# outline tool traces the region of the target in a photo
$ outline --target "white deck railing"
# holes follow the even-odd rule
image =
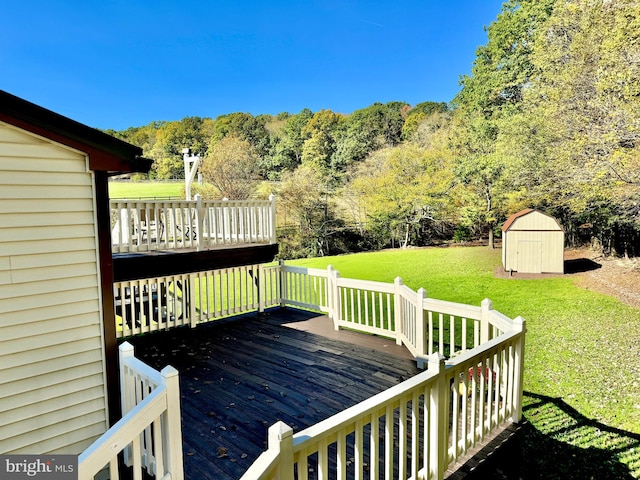
[[[166,367],[159,373],[133,356],[133,347],[126,342],[120,346],[120,376],[122,409],[123,417],[78,457],[78,479],[93,479],[100,471],[102,479],[105,470],[111,480],[119,479],[118,461],[120,456],[124,464],[132,469],[133,478],[142,478],[144,470],[154,478],[180,480],[184,479],[183,470],[180,413],[180,396],[177,371],[172,367]]]
[[[313,469],[321,479],[332,469],[355,478],[386,472],[386,478],[441,478],[449,465],[508,421],[520,421],[522,408],[522,383],[525,325],[521,318],[511,319],[493,309],[490,300],[484,300],[479,307],[428,298],[425,290],[412,291],[398,277],[393,284],[343,278],[330,267],[325,270],[288,266],[282,263],[271,266],[255,265],[186,275],[116,283],[116,299],[130,311],[121,315],[120,335],[125,336],[185,324],[192,325],[222,317],[278,305],[307,308],[325,312],[332,318],[336,329],[345,328],[389,337],[406,346],[426,372],[295,435],[282,423],[274,426],[269,435],[269,449],[242,478],[292,478],[306,479],[308,469]]]
[[[115,308],[117,316],[117,334],[119,338],[186,325],[194,326],[204,322],[279,305],[312,309],[327,313],[332,319],[336,329],[345,328],[395,339],[396,343],[405,345],[417,360],[437,352],[448,358],[487,342],[511,328],[511,319],[493,310],[491,302],[487,298],[478,307],[428,298],[425,289],[420,289],[416,292],[403,284],[400,278],[390,283],[343,278],[330,266],[325,270],[285,265],[282,261],[279,265],[251,265],[224,269],[118,282],[114,283]]]
[[[280,291],[280,266],[249,265],[239,267],[119,282],[114,282],[114,289],[116,320],[116,333],[118,338],[124,338],[139,334],[171,329],[178,326],[188,325],[193,327],[200,323],[279,305],[283,302]]]
[[[308,479],[311,471],[313,478],[381,478],[442,479],[448,467],[507,421],[519,422],[521,418],[523,349],[525,324],[518,318],[513,321],[511,330],[446,362],[437,353],[428,357],[428,370],[294,435],[291,428],[280,421],[269,429],[268,448],[245,473],[241,480],[279,480]]]
[[[420,289],[416,292],[402,284],[402,280],[398,277],[393,284],[381,282],[342,278],[330,265],[326,270],[287,266],[280,264],[281,304],[320,310],[327,313],[332,319],[336,329],[345,328],[396,339],[397,344],[404,344],[416,358],[437,353],[450,357],[486,342],[510,328],[511,319],[493,310],[491,302],[487,299],[478,307],[428,298],[425,289]]]
[[[269,200],[217,201],[202,200],[197,194],[194,201],[157,201],[115,200],[111,201],[112,248],[113,253],[121,253],[189,249],[199,250],[231,245],[262,244],[275,244],[275,200],[272,195]]]

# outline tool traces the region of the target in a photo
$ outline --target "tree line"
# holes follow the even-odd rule
[[[374,104],[346,115],[328,110],[256,116],[238,112],[211,118],[192,117],[109,133],[142,147],[154,163],[151,179],[183,179],[182,148],[189,147],[204,158],[201,171],[207,183],[201,189],[202,196],[236,198],[275,193],[286,218],[280,241],[283,256],[308,256],[396,246],[429,245],[436,241],[487,238],[490,244],[508,215],[525,208],[537,208],[557,218],[565,229],[568,245],[591,243],[607,254],[638,255],[640,247],[640,3],[628,0],[508,0],[495,20],[487,28],[488,43],[478,48],[470,74],[460,78],[460,91],[450,104],[428,101],[414,106],[400,101]]]

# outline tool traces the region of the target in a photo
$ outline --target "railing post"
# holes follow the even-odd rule
[[[342,301],[340,293],[339,279],[341,278],[339,271],[335,270],[333,271],[334,297],[334,314],[337,322],[343,320],[342,315]]]
[[[141,251],[141,246],[143,242],[141,223],[140,218],[141,216],[139,203],[136,202],[132,203],[132,208],[131,212],[133,220],[132,224],[133,224],[132,236],[131,247],[135,252]],[[135,240],[135,246],[133,241],[133,240]]]
[[[280,279],[279,298],[281,307],[285,307],[286,305],[287,280],[286,279],[285,264],[284,260],[280,259],[279,262],[279,271]]]
[[[335,329],[335,324],[333,308],[334,301],[333,296],[333,269],[332,265],[327,265],[327,288],[325,293],[326,299],[326,303],[328,312],[327,313],[328,317],[334,321],[334,327]]]
[[[332,318],[334,326],[334,330],[339,330],[339,323],[341,319],[341,303],[338,283],[338,279],[340,276],[339,272],[330,265],[327,267],[328,273],[328,286],[327,291],[329,316]]]
[[[131,390],[131,383],[126,371],[125,365],[129,359],[134,357],[134,347],[128,342],[124,342],[119,347],[119,370],[121,394],[121,403],[122,415],[124,416],[133,406],[130,401],[133,397]]]
[[[266,295],[265,288],[264,269],[262,264],[258,264],[257,269],[253,270],[255,275],[257,275],[257,279],[256,286],[257,284],[258,307],[258,312],[260,313],[264,312],[266,300],[265,299]]]
[[[272,192],[269,197],[270,205],[270,210],[269,233],[269,240],[270,244],[276,244],[276,209],[275,196]]]
[[[180,480],[184,480],[182,441],[181,429],[180,396],[178,371],[171,366],[167,366],[161,371],[162,381],[166,388],[167,407],[165,412],[163,425],[164,429],[163,441],[164,457],[167,464],[165,468],[171,475],[170,479]]]
[[[415,317],[416,325],[416,342],[417,356],[424,356],[427,352],[425,337],[425,326],[424,315],[423,302],[427,295],[425,288],[420,288],[416,293]]]
[[[480,344],[483,344],[489,341],[490,324],[489,322],[490,316],[490,312],[492,309],[492,302],[488,299],[484,299],[481,303],[481,310],[480,333]]]
[[[523,386],[524,357],[525,353],[526,322],[520,315],[513,320],[514,328],[520,331],[520,336],[514,348],[514,365],[515,369],[514,373],[513,398],[514,403],[513,407],[511,421],[518,424],[522,418]]]
[[[268,448],[279,451],[278,473],[277,478],[281,480],[294,480],[294,463],[293,440],[293,429],[283,422],[279,421],[268,428]]]
[[[224,197],[222,201],[224,206],[222,208],[222,215],[223,219],[222,219],[224,234],[223,243],[228,244],[237,243],[233,241],[233,233],[231,232],[230,209],[228,205],[228,198]]]
[[[394,329],[396,337],[396,345],[402,345],[402,336],[404,333],[402,327],[402,307],[401,286],[403,285],[401,277],[396,277],[394,281]]]
[[[196,284],[195,280],[197,274],[193,273],[192,274],[188,274],[186,280],[182,282],[184,284],[188,282],[188,295],[187,299],[189,303],[188,305],[189,319],[189,324],[191,328],[196,327],[198,323],[198,319],[196,295]],[[202,295],[202,291],[200,294]]]
[[[123,416],[135,407],[135,388],[133,379],[128,373],[127,362],[134,357],[134,347],[128,342],[123,342],[119,348],[119,363],[120,391],[121,412]],[[128,466],[132,466],[132,450],[130,446],[126,446],[123,451],[124,462]]]
[[[203,231],[202,227],[203,223],[202,206],[202,198],[200,194],[197,194],[193,197],[196,203],[195,210],[195,221],[193,227],[195,231],[192,236],[195,236],[196,246],[196,250],[199,251],[203,248],[203,237],[202,235]]]
[[[430,391],[429,398],[429,431],[428,435],[429,449],[429,470],[430,474],[426,477],[439,480],[443,480],[447,465],[448,435],[448,408],[449,400],[447,397],[450,391],[446,382],[445,369],[445,357],[438,353],[434,353],[428,357],[428,371],[438,374],[437,379]]]

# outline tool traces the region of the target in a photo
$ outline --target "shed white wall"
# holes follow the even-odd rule
[[[505,248],[505,269],[525,273],[564,273],[564,232],[550,232],[528,231],[507,231],[503,242],[503,248]],[[537,264],[537,260],[531,257],[535,244],[540,247],[539,258],[539,269],[534,268],[534,264]],[[530,258],[522,258],[528,256]]]
[[[516,219],[509,230],[512,231],[562,231],[562,230],[554,218],[537,211],[533,211]]]
[[[503,233],[502,253],[504,269],[524,273],[564,273],[564,233],[558,224],[554,219],[539,212],[534,211],[516,219],[507,231]]]
[[[107,429],[106,398],[94,196],[92,172],[88,171],[85,155],[0,122],[0,453],[79,453]]]

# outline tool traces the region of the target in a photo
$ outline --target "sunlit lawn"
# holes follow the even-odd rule
[[[494,308],[511,317],[520,315],[526,319],[528,328],[525,373],[525,416],[537,435],[562,447],[601,451],[627,466],[635,477],[640,477],[640,310],[629,307],[610,297],[589,291],[575,285],[572,276],[560,276],[531,280],[495,278],[494,271],[500,264],[500,249],[490,250],[486,247],[452,247],[386,251],[343,256],[301,260],[291,263],[322,269],[331,264],[344,277],[392,282],[397,275],[412,289],[425,288],[429,297],[477,305],[485,298],[492,300]]]
[[[170,182],[147,182],[125,181],[111,181],[109,184],[109,195],[111,199],[147,199],[151,200],[155,198],[162,199],[170,198],[184,199],[184,181]]]

